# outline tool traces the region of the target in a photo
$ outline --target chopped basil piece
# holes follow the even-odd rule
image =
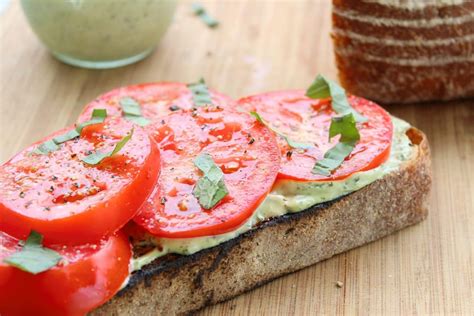
[[[134,130],[132,129],[129,134],[128,134],[124,137],[118,142],[116,144],[113,150],[108,152],[103,152],[97,151],[83,158],[82,161],[90,165],[94,165],[98,164],[104,159],[112,156],[119,152],[126,144],[131,138]]]
[[[29,273],[36,274],[43,272],[57,265],[62,258],[58,253],[50,249],[42,247],[43,236],[35,231],[31,231],[31,232],[24,244],[23,248],[19,251],[4,259],[3,262]]]
[[[339,142],[325,153],[324,158],[318,161],[313,168],[312,173],[315,174],[319,174],[327,176],[331,175],[331,172],[339,167],[344,161],[347,156],[351,153],[355,146],[355,142],[349,142],[345,143],[343,142]]]
[[[219,23],[216,19],[209,15],[203,5],[199,3],[192,3],[192,9],[195,15],[201,18],[201,19],[208,27],[212,28],[217,27]]]
[[[124,97],[118,102],[120,103],[124,118],[140,126],[145,126],[149,124],[150,122],[149,120],[142,116],[142,114],[140,105],[137,101],[130,97]]]
[[[49,140],[45,142],[40,144],[34,151],[33,149],[33,153],[41,155],[46,155],[51,152],[55,151],[59,149],[59,147],[53,140]]]
[[[258,121],[264,125],[276,134],[281,137],[287,142],[290,147],[297,149],[308,149],[312,147],[314,147],[310,144],[302,143],[294,141],[289,138],[288,137],[277,130],[271,127],[270,124],[265,121],[257,112],[251,110],[250,114],[258,120],[256,121]]]
[[[73,139],[80,136],[80,134],[76,129],[72,129],[64,134],[54,137],[53,140],[56,144],[60,144]]]
[[[360,137],[360,136],[353,113],[349,113],[341,117],[332,117],[331,124],[329,130],[329,141],[333,136],[341,135],[338,145],[337,144],[326,152],[323,159],[317,161],[312,171],[313,174],[319,174],[329,176],[333,170],[337,169],[351,153]]]
[[[350,113],[354,114],[354,116],[357,122],[363,122],[368,120],[364,117],[354,109],[353,109],[349,103],[344,89],[335,82],[325,78],[321,75],[318,75],[306,92],[306,96],[313,99],[326,98],[331,97],[331,104],[333,109],[336,113],[344,115]]]
[[[38,154],[45,155],[51,152],[59,149],[58,145],[65,142],[73,139],[80,136],[83,128],[87,126],[104,122],[107,115],[106,109],[94,109],[90,120],[77,125],[76,128],[65,133],[57,136],[52,139],[45,142],[39,145],[32,153]]]
[[[212,105],[212,100],[208,90],[208,88],[203,78],[202,78],[196,83],[192,83],[187,85],[187,87],[191,90],[193,97],[194,107],[200,107],[208,105]]]
[[[87,126],[102,123],[104,122],[107,116],[107,113],[106,109],[94,109],[91,116],[91,119],[82,123],[81,123],[76,126],[76,130],[79,134],[81,133],[83,128]]]
[[[228,190],[226,187],[224,180],[224,174],[220,168],[215,163],[210,155],[206,153],[202,153],[194,160],[194,164],[203,172],[203,176],[198,180],[193,190],[193,194],[198,200],[201,206],[205,209],[211,209],[228,194]]]
[[[333,137],[337,135],[341,135],[340,142],[346,142],[357,141],[360,139],[360,135],[356,125],[355,119],[352,112],[341,117],[332,117],[329,132],[329,141]]]
[[[149,120],[144,117],[140,116],[125,115],[125,118],[130,121],[142,127],[147,125],[151,122]]]

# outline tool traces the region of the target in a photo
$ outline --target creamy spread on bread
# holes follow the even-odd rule
[[[240,235],[254,228],[257,224],[269,219],[291,213],[300,212],[320,203],[327,202],[361,189],[386,175],[399,169],[402,164],[411,158],[415,150],[406,133],[410,126],[407,122],[392,116],[394,131],[390,155],[387,161],[374,169],[357,172],[344,180],[334,181],[302,182],[287,180],[280,180],[276,182],[271,192],[245,223],[235,230],[223,234],[212,236],[188,238],[157,238],[153,240],[157,247],[142,256],[133,259],[133,271],[138,270],[160,257],[170,253],[186,255],[192,254],[204,249],[216,246]]]

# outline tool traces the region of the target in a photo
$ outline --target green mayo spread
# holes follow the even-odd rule
[[[392,121],[394,125],[394,132],[390,156],[388,160],[376,168],[370,170],[358,172],[343,180],[323,182],[303,182],[284,180],[277,181],[271,192],[257,209],[249,220],[235,230],[221,235],[180,239],[160,238],[156,241],[161,245],[160,250],[157,248],[142,256],[133,260],[132,264],[134,272],[155,259],[169,253],[173,253],[187,255],[195,253],[203,249],[213,247],[238,236],[252,229],[257,223],[270,218],[301,211],[319,203],[327,202],[360,189],[381,178],[385,175],[398,169],[402,163],[410,159],[415,151],[405,132],[411,127],[407,122],[392,116]]]

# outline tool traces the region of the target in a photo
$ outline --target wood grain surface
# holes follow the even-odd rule
[[[164,80],[190,82],[204,76],[210,86],[235,98],[275,89],[306,88],[318,72],[336,79],[330,34],[330,1],[226,1],[204,2],[210,13],[217,17],[222,24],[216,29],[209,29],[190,13],[190,4],[186,2],[180,4],[173,24],[155,52],[144,61],[127,67],[102,71],[74,68],[54,60],[34,35],[25,20],[18,1],[13,1],[0,18],[0,162],[6,161],[10,156],[30,143],[74,121],[85,104],[99,94],[115,87],[134,83]],[[385,238],[274,281],[269,284],[229,301],[201,311],[201,315],[250,315],[385,314],[390,315],[433,314],[474,315],[474,100],[448,103],[434,103],[419,105],[389,106],[388,110],[423,130],[428,136],[433,152],[434,185],[429,216],[426,221]],[[342,282],[342,287],[335,286],[337,281]]]

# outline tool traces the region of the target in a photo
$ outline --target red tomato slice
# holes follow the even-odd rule
[[[155,121],[168,114],[182,109],[187,110],[192,109],[194,105],[192,94],[186,84],[180,83],[162,82],[164,83],[151,83],[127,86],[115,89],[100,96],[85,107],[79,118],[80,122],[88,120],[91,116],[93,109],[98,108],[106,108],[109,116],[122,116],[122,111],[119,101],[125,97],[131,97],[141,104],[142,115],[147,118]],[[236,102],[229,97],[214,91],[210,90],[211,98],[214,104],[224,107],[234,106]]]
[[[166,237],[193,237],[219,234],[232,230],[250,217],[272,187],[279,168],[280,158],[275,136],[266,128],[246,114],[233,112],[217,107],[208,107],[192,112],[175,113],[163,118],[162,122],[149,126],[149,130],[159,144],[162,156],[162,172],[157,187],[134,220],[154,235]],[[222,169],[229,194],[211,210],[204,210],[192,193],[195,183],[202,175],[192,161],[202,152],[210,154],[217,165]]]
[[[82,315],[106,302],[117,293],[129,275],[130,260],[132,255],[130,243],[122,233],[96,243],[78,246],[49,246],[60,254],[63,259],[58,265],[44,272],[34,275],[3,263],[4,259],[21,248],[18,244],[18,240],[0,232],[0,315],[5,316],[42,315]]]
[[[353,151],[346,159],[342,165],[329,176],[311,173],[316,161],[322,159],[325,152],[338,142],[339,137],[334,137],[332,141],[328,141],[328,132],[332,116],[338,115],[332,110],[330,100],[309,99],[303,90],[272,92],[243,98],[238,101],[239,105],[249,111],[256,111],[277,130],[287,136],[294,141],[313,144],[312,148],[304,150],[300,149],[291,149],[285,140],[279,137],[278,142],[281,150],[282,162],[278,178],[305,181],[318,181],[343,179],[358,171],[368,170],[377,167],[389,158],[393,129],[390,115],[382,108],[376,104],[365,99],[352,96],[348,97],[352,107],[366,117],[368,121],[358,125],[361,138]]]
[[[112,118],[101,124],[91,125],[83,129],[81,137],[61,144],[59,150],[43,155],[31,153],[39,143],[35,144],[24,150],[0,167],[0,230],[20,239],[25,239],[32,229],[43,235],[46,243],[76,244],[99,240],[104,236],[115,232],[134,216],[153,188],[158,177],[160,166],[160,156],[156,144],[144,130],[135,125],[133,137],[117,154],[105,159],[97,165],[88,165],[80,160],[92,151],[112,151],[117,142],[134,128],[131,123],[119,118]],[[43,142],[70,130],[71,127],[45,138]]]

